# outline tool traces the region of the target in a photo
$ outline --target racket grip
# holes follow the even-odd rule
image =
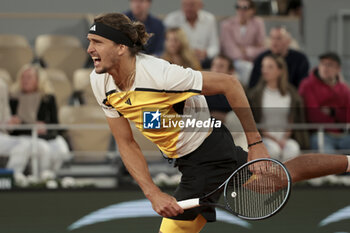
[[[180,207],[184,209],[189,209],[200,206],[199,202],[199,198],[192,198],[194,199],[189,199],[177,202]]]

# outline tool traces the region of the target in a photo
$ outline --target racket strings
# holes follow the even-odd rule
[[[239,171],[230,179],[230,183],[226,189],[225,194],[227,205],[231,210],[239,215],[249,218],[261,218],[273,214],[285,201],[288,191],[288,176],[283,168],[273,161],[266,161],[264,160],[243,168]],[[257,167],[259,171],[256,171]]]

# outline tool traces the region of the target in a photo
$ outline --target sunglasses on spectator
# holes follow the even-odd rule
[[[237,4],[236,6],[235,4],[235,8],[238,10],[246,10],[250,9],[250,6],[241,6]]]

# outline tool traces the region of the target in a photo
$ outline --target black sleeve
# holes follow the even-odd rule
[[[43,98],[40,105],[37,118],[38,121],[42,121],[46,123],[47,124],[57,124],[58,122],[58,118],[56,102],[55,97],[52,95],[47,95],[43,97]]]
[[[56,101],[54,96],[52,95],[47,95],[43,97],[39,110],[37,118],[38,121],[42,121],[46,123],[47,124],[58,124],[58,117]],[[59,130],[48,130],[46,135],[40,135],[41,138],[49,140],[49,139],[53,139],[59,134]]]
[[[18,104],[19,103],[18,100],[19,99],[11,98],[10,97],[9,102],[11,113],[11,115],[15,115],[17,114],[17,110]]]

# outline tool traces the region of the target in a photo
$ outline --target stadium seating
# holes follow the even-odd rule
[[[52,84],[54,91],[58,108],[62,106],[67,105],[72,92],[72,87],[66,75],[63,71],[56,69],[44,69],[43,72],[46,72],[48,79]]]
[[[82,46],[80,41],[76,37],[72,36],[64,35],[39,35],[35,41],[35,51],[36,55],[44,64],[48,68],[54,68],[63,70],[66,74],[69,79],[72,83],[73,73],[75,70],[83,67],[85,63],[87,58],[87,54],[85,50]]]
[[[33,59],[33,52],[27,40],[24,36],[19,35],[7,34],[0,34],[0,68],[7,70],[10,76],[13,81],[16,79],[17,73],[23,65],[30,63]]]
[[[100,152],[106,152],[109,144],[111,135],[110,130],[102,125],[102,129],[79,129],[71,128],[66,131],[68,135],[74,152],[97,152],[92,154],[95,156],[102,153],[97,153]],[[83,105],[81,106],[64,106],[60,109],[59,114],[59,119],[61,124],[69,125],[88,124],[103,124],[107,126],[105,115],[99,106],[93,106]]]
[[[86,105],[93,105],[97,106],[97,102],[92,90],[90,83],[90,76],[89,76],[92,71],[93,70],[88,68],[84,69],[83,68],[75,71],[73,75],[73,89],[75,93],[80,93],[81,97]]]
[[[7,70],[0,68],[0,79],[2,79],[8,86],[8,87],[12,84],[12,80],[10,75]]]

